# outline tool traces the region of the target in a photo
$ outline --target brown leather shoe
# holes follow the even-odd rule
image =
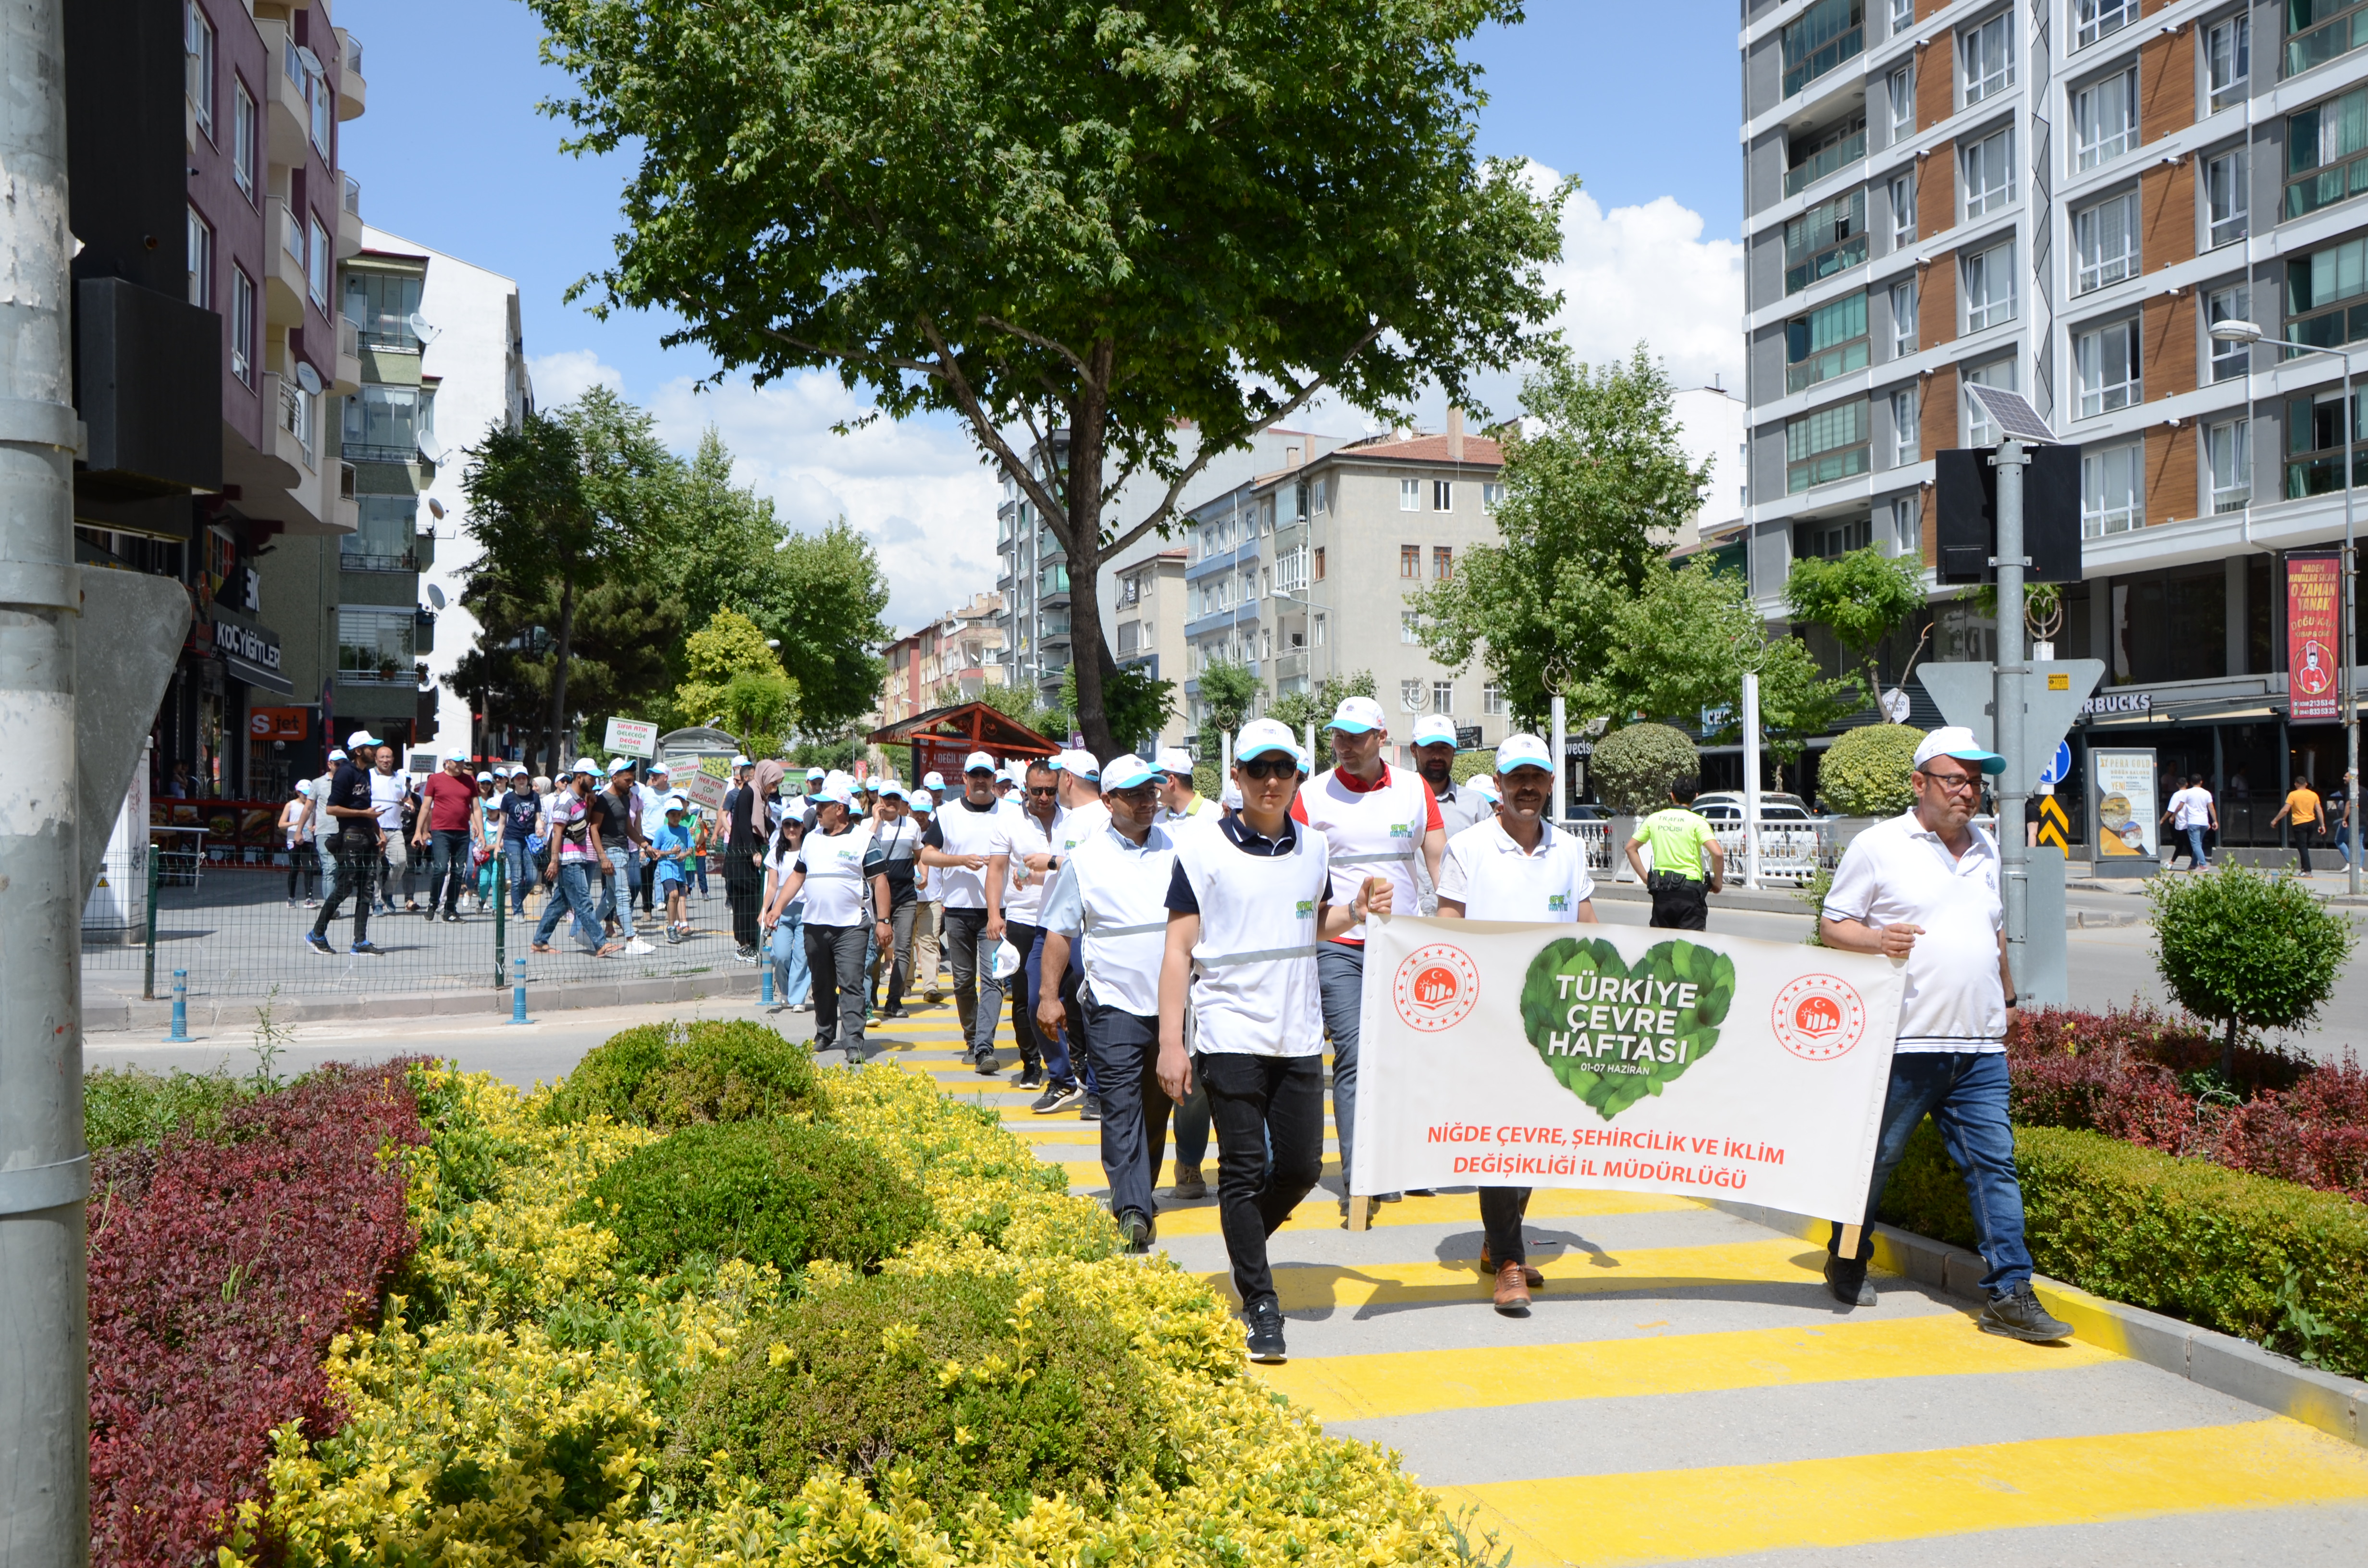
[[[1531,1290],[1542,1289],[1545,1282],[1542,1272],[1531,1267],[1523,1265],[1523,1281]],[[1495,1272],[1496,1270],[1487,1244],[1484,1241],[1479,1260],[1483,1272]]]
[[[1531,1297],[1523,1277],[1525,1271],[1521,1265],[1508,1262],[1497,1269],[1493,1301],[1496,1312],[1512,1317],[1527,1317],[1531,1309]]]

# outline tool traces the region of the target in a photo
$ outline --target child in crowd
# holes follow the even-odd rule
[[[693,847],[693,833],[687,820],[688,802],[681,794],[667,797],[664,822],[649,835],[655,869],[656,883],[665,899],[668,942],[678,944],[690,933],[686,910],[687,872]]]

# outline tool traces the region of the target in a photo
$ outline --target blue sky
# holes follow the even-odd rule
[[[341,0],[334,15],[364,45],[369,111],[346,126],[345,165],[361,183],[366,221],[516,278],[521,287],[527,346],[546,403],[602,380],[657,409],[669,438],[687,448],[703,423],[717,423],[742,460],[741,478],[773,495],[791,520],[807,527],[843,512],[875,537],[896,590],[891,617],[907,625],[942,608],[951,575],[963,590],[991,583],[992,549],[974,546],[986,481],[956,431],[942,423],[837,438],[826,426],[852,411],[834,383],[694,395],[689,384],[712,369],[702,353],[660,348],[661,324],[645,314],[601,320],[561,299],[568,285],[609,258],[625,164],[569,157],[558,149],[566,127],[534,109],[569,84],[536,58],[540,31],[529,10],[514,0]],[[1535,0],[1527,24],[1482,35],[1473,51],[1487,70],[1483,149],[1582,175],[1586,192],[1566,226],[1566,331],[1583,356],[1619,353],[1647,338],[1683,382],[1739,364],[1739,258],[1733,244],[1739,215],[1733,6],[1695,0],[1650,8],[1586,0]]]

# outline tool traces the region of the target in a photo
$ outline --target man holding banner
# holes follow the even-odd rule
[[[1495,767],[1503,788],[1503,811],[1457,833],[1448,843],[1438,889],[1440,917],[1538,924],[1596,923],[1584,846],[1543,818],[1554,778],[1546,743],[1533,734],[1508,736],[1497,750]],[[1486,1237],[1480,1260],[1484,1271],[1494,1270],[1493,1305],[1503,1315],[1526,1317],[1531,1310],[1530,1290],[1543,1286],[1543,1273],[1528,1267],[1521,1224],[1531,1190],[1528,1187],[1482,1186],[1477,1196]]]
[[[1322,1166],[1324,1012],[1316,958],[1317,945],[1393,908],[1393,881],[1378,875],[1362,879],[1349,907],[1330,903],[1330,862],[1325,836],[1292,818],[1305,760],[1290,730],[1276,720],[1258,718],[1242,726],[1234,753],[1234,778],[1244,804],[1214,830],[1177,835],[1158,994],[1158,1083],[1171,1103],[1186,1099],[1197,1075],[1204,1082],[1219,1142],[1219,1216],[1254,1361],[1273,1364],[1286,1359],[1281,1311],[1268,1260],[1267,1241],[1319,1180]],[[1190,1006],[1197,1027],[1197,1056],[1186,1055],[1184,1013]]]
[[[1876,1296],[1865,1280],[1875,1209],[1915,1128],[1930,1113],[1965,1181],[1991,1300],[1977,1320],[1983,1331],[2035,1343],[2061,1339],[2072,1330],[2047,1312],[2034,1295],[2009,1116],[2005,1038],[2018,1004],[2004,939],[1998,845],[1972,820],[1984,775],[2004,771],[2004,757],[1979,746],[1969,729],[1949,725],[1926,735],[1913,757],[1911,810],[1864,831],[1847,850],[1823,903],[1819,934],[1827,948],[1906,960],[1905,989],[1863,1220],[1854,1256],[1840,1256],[1843,1224],[1834,1222],[1825,1273],[1831,1294],[1846,1304],[1873,1305]]]

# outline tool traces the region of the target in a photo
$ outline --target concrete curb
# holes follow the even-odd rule
[[[2034,1291],[2053,1313],[2074,1325],[2073,1338],[2165,1370],[2363,1447],[2368,1447],[2368,1383],[2310,1368],[2246,1340],[2102,1298],[2042,1277],[2033,1278]],[[1987,1267],[1977,1254],[1879,1223],[1875,1228],[1875,1266],[1964,1300],[1983,1300],[1978,1283]],[[1777,1231],[1825,1244],[1831,1222],[1735,1200],[1709,1199],[1712,1206]]]
[[[710,999],[753,1002],[759,994],[760,977],[753,967],[738,967],[686,976],[528,985],[527,999],[530,1016],[548,1011],[662,1004]],[[462,992],[281,996],[274,1005],[274,1020],[283,1023],[351,1022],[509,1013],[514,1004],[511,987]],[[111,997],[85,1003],[82,1022],[85,1032],[164,1032],[170,1028],[171,1002]],[[258,997],[191,998],[187,1006],[190,1029],[253,1028]]]

